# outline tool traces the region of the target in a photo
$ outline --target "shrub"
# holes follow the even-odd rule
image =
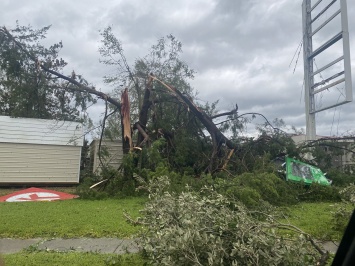
[[[136,190],[136,182],[134,178],[125,178],[122,172],[108,167],[102,170],[100,177],[90,178],[85,179],[81,183],[77,188],[77,192],[81,199],[101,199],[109,197],[116,197],[137,196],[141,196]],[[101,184],[94,188],[90,190],[90,186],[100,181],[104,181]]]
[[[335,169],[331,169],[327,175],[333,182],[332,184],[335,186],[344,187],[350,185],[351,183],[355,183],[355,174],[345,173]]]
[[[236,199],[250,208],[254,208],[260,205],[260,201],[262,200],[277,206],[297,203],[297,191],[288,183],[282,180],[274,174],[270,173],[245,173],[230,179],[221,179],[215,180],[214,186],[218,192],[230,198]]]
[[[170,185],[168,177],[161,177],[150,181],[148,187],[150,201],[146,205],[142,212],[144,216],[139,221],[147,226],[142,238],[142,247],[153,265],[315,265],[317,256],[304,236],[300,235],[298,239],[288,240],[277,236],[273,229],[274,225],[269,219],[264,222],[254,219],[243,205],[229,200],[210,187],[205,187],[199,192],[193,192],[188,187],[186,192],[176,193],[167,192]]]
[[[312,185],[307,186],[303,186],[303,187],[299,189],[299,193],[298,197],[301,201],[314,202],[321,201],[325,201],[336,202],[341,201],[341,196],[340,196],[338,188],[337,188],[333,186],[326,186],[315,183],[310,184]]]
[[[332,219],[333,229],[337,230],[341,232],[344,232],[347,226],[351,216],[353,209],[351,210],[346,208],[342,206],[332,213]],[[355,203],[355,184],[351,184],[346,187],[342,189],[339,193],[343,201],[349,202],[350,204],[354,205]]]
[[[341,232],[345,232],[345,230],[349,222],[352,212],[353,211],[347,210],[347,209],[343,207],[339,207],[335,212],[332,212],[332,227],[333,229]]]
[[[355,203],[355,184],[353,183],[349,185],[341,190],[340,190],[339,194],[340,193],[342,199],[351,203]]]

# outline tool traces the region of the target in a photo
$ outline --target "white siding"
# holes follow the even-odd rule
[[[79,173],[80,155],[81,151],[79,147],[71,146],[39,145],[41,144],[26,144],[0,143],[0,182],[3,183],[78,183]]]
[[[104,164],[113,168],[116,169],[121,165],[123,157],[122,145],[122,141],[120,140],[110,141],[112,140],[103,139],[101,145],[101,150],[105,150],[108,152],[109,156],[102,156],[102,160]],[[99,149],[99,141],[97,138],[95,141],[94,139],[90,145],[91,156],[90,154],[93,171],[93,172],[100,173],[101,170],[99,156],[98,157]]]
[[[22,118],[13,118],[6,116],[0,116],[0,142],[13,143],[41,144],[60,145],[64,145],[83,146],[83,131],[82,126],[80,123],[68,121],[62,121],[38,119]]]
[[[75,122],[22,118],[13,118],[4,116],[0,116],[0,183],[6,184],[11,183],[25,184],[28,183],[78,183],[79,179],[81,148],[83,144],[82,124]]]

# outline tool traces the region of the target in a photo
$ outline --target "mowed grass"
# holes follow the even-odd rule
[[[353,210],[354,206],[353,204],[340,202],[336,203],[319,202],[317,203],[301,203],[287,208],[284,212],[286,215],[287,219],[280,221],[284,223],[289,223],[299,228],[305,232],[320,240],[334,240],[339,241],[342,237],[344,232],[340,232],[334,228],[334,222],[333,213],[337,211],[341,206],[350,211]]]
[[[78,266],[84,266],[91,265],[95,266],[108,265],[122,265],[133,266],[144,265],[145,261],[140,254],[128,254],[120,255],[108,254],[90,253],[68,252],[62,253],[64,252],[47,252],[44,251],[40,252],[29,253],[23,252],[20,253],[3,255],[3,259],[6,266],[17,266],[21,265],[32,266],[43,265]],[[1,257],[0,260],[0,265],[2,265],[1,262]]]
[[[134,218],[139,216],[139,210],[143,208],[146,198],[129,198],[125,199],[85,200],[78,199],[48,202],[0,202],[0,237],[5,238],[33,238],[37,237],[48,238],[64,238],[87,237],[107,237],[130,238],[141,229],[130,224],[128,224],[122,212],[126,211]]]

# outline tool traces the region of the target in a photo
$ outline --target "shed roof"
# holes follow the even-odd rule
[[[7,116],[0,116],[0,142],[5,143],[18,143],[37,144],[58,145],[81,146],[83,145],[83,127],[81,123],[70,121],[62,121],[41,119],[25,118],[15,118]]]

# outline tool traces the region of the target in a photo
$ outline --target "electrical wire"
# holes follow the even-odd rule
[[[332,132],[332,131],[334,123],[335,115],[337,108],[338,107],[335,107],[333,115],[332,123],[330,133],[331,136]],[[338,104],[341,95],[339,95],[337,102]]]
[[[289,65],[289,69],[290,68],[293,61],[296,55],[298,50],[302,50],[299,48],[302,47],[302,42],[303,44],[302,40],[301,40],[295,52],[291,61]]]
[[[317,104],[317,106],[319,109],[323,106],[322,105],[323,92],[320,92],[320,97],[319,95],[320,101],[319,99],[319,104]],[[318,67],[315,59],[314,57],[313,62],[315,66],[317,71],[318,71]],[[319,77],[320,77],[323,82],[324,80],[324,79],[320,71],[319,73]],[[317,94],[315,98],[315,102],[317,102],[318,95]]]
[[[340,111],[339,109],[338,117],[337,130],[337,137],[339,134],[339,124],[340,120],[341,106],[340,107]]]
[[[335,120],[335,114],[337,110],[337,107],[335,107],[333,115],[332,123],[330,131],[330,136],[332,133]],[[337,87],[339,86],[335,86],[335,87],[338,91],[340,94],[337,100],[336,104],[338,104],[341,96],[345,97],[344,93]],[[339,109],[338,115],[337,130],[336,134],[338,135],[339,133],[338,129],[339,131],[340,115],[340,111]],[[322,91],[320,97],[320,102],[318,107],[321,108],[322,105],[323,93]],[[314,59],[314,64],[318,72],[318,67],[315,58]],[[320,71],[319,76],[323,82],[324,80],[324,79]],[[327,89],[328,91],[330,90],[328,89]]]
[[[302,46],[303,42],[301,42],[300,48],[298,54],[295,64],[294,71],[293,69],[293,73],[294,75],[297,66],[300,55],[301,49],[302,51]]]

